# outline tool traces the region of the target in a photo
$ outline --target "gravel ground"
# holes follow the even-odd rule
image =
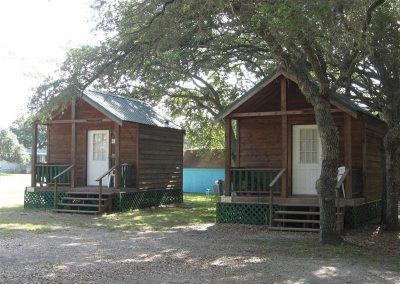
[[[392,270],[386,266],[379,263],[364,263],[348,258],[308,256],[303,250],[297,254],[289,251],[296,248],[294,244],[309,240],[317,242],[317,236],[313,234],[301,234],[274,232],[268,232],[267,228],[256,226],[204,224],[200,226],[189,226],[167,231],[109,231],[104,229],[72,227],[65,229],[48,232],[19,232],[12,236],[0,238],[0,283],[202,283],[206,282],[217,283],[249,282],[254,283],[315,283],[319,282],[336,283],[400,283],[400,272]],[[275,249],[273,243],[285,240],[286,251]],[[80,216],[65,214],[65,218],[80,218]]]

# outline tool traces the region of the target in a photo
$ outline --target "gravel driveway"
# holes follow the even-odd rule
[[[400,273],[380,263],[359,261],[354,259],[320,256],[311,248],[310,255],[308,247],[300,247],[296,244],[306,241],[317,244],[317,235],[274,232],[269,232],[266,228],[255,226],[206,224],[199,226],[184,227],[166,231],[110,231],[105,229],[72,227],[46,232],[18,232],[12,236],[0,238],[0,283],[193,283],[226,283],[239,282],[262,283],[315,283],[319,282],[346,283],[400,283]],[[64,218],[82,218],[78,215],[69,215]],[[39,216],[44,213],[31,212]],[[8,214],[21,214],[17,212]],[[284,245],[280,244],[284,239]]]

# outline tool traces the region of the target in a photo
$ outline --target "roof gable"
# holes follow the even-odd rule
[[[247,102],[256,95],[272,83],[277,79],[282,76],[292,81],[297,84],[297,79],[293,76],[282,70],[279,70],[271,76],[262,80],[232,103],[223,111],[218,115],[217,119],[222,119],[232,113]],[[365,109],[361,107],[346,97],[341,95],[331,95],[331,104],[354,117],[357,117],[357,113],[362,113],[370,116],[376,119],[380,119]]]

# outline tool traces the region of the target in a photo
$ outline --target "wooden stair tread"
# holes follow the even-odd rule
[[[100,198],[96,198],[80,197],[63,197],[63,200],[77,200],[92,201],[98,201],[99,199]],[[103,201],[107,200],[107,198],[102,198]]]
[[[320,212],[310,211],[298,211],[282,210],[278,210],[274,212],[277,214],[285,214],[302,215],[320,215]]]
[[[317,232],[321,231],[319,229],[309,228],[300,228],[284,227],[269,227],[270,230],[281,231],[290,231],[307,232]]]
[[[65,193],[68,195],[68,194],[81,195],[99,195],[99,192],[97,191],[87,192],[83,192],[77,191],[79,192],[73,192],[69,191]],[[102,195],[110,195],[114,193],[108,192],[102,192]]]
[[[64,206],[81,207],[99,207],[99,205],[97,204],[92,204],[76,203],[58,203],[59,206]]]
[[[273,221],[276,222],[293,223],[313,223],[318,224],[321,222],[318,220],[314,220],[298,219],[286,219],[274,218]]]
[[[318,204],[313,204],[297,203],[286,203],[284,204],[277,204],[281,207],[311,207],[320,208],[320,205]]]
[[[96,211],[90,211],[80,210],[64,209],[52,209],[53,212],[62,213],[71,213],[88,214],[97,214],[100,212]]]

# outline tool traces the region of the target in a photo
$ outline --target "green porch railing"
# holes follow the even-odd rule
[[[126,163],[123,163],[120,168],[121,169],[120,180],[120,184],[121,188],[127,188],[132,187],[136,185],[135,174],[133,166]]]
[[[48,185],[53,185],[54,183],[53,178],[62,172],[70,166],[71,165],[63,164],[36,164],[35,167],[35,182],[41,186]],[[67,172],[63,174],[63,175],[59,177],[58,182],[59,185],[70,185],[70,172]]]
[[[269,193],[269,185],[276,175],[279,173],[280,169],[258,168],[231,168],[230,172],[231,178],[231,192],[242,193],[265,193],[265,194]],[[280,180],[273,186],[273,192],[280,193],[281,185]]]

